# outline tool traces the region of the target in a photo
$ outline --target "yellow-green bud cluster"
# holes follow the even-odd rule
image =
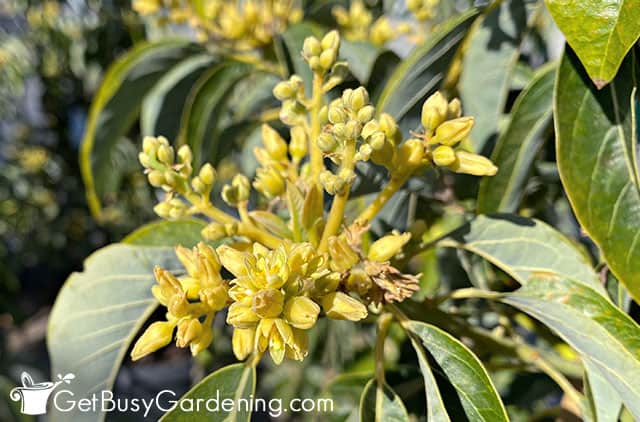
[[[292,75],[289,80],[279,82],[274,88],[273,93],[276,98],[282,102],[279,116],[282,122],[291,126],[302,124],[304,123],[306,108],[304,104],[304,84],[303,79],[296,75]]]
[[[389,20],[386,16],[382,16],[373,23],[373,15],[365,6],[364,2],[359,0],[352,1],[348,10],[342,6],[336,6],[332,9],[332,13],[341,29],[341,33],[350,41],[362,41],[369,40],[375,45],[382,45],[395,37],[395,35]]]
[[[485,157],[455,148],[469,136],[474,124],[474,117],[462,117],[461,105],[458,98],[448,102],[440,92],[436,92],[425,101],[422,108],[421,120],[424,131],[424,142],[430,150],[430,157],[433,164],[442,167],[447,167],[455,172],[481,176],[488,176],[493,175],[497,172],[497,168],[490,160]]]
[[[323,74],[330,70],[336,62],[338,56],[340,45],[340,34],[335,30],[328,33],[320,40],[312,36],[305,38],[303,45],[303,56],[311,68],[314,72]]]

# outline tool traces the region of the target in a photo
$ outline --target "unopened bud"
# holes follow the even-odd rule
[[[455,151],[456,161],[449,166],[450,169],[457,173],[461,173],[479,176],[492,176],[496,174],[498,169],[489,159],[483,156],[463,151]]]
[[[216,222],[212,222],[200,231],[203,238],[214,241],[224,238],[227,234],[224,225]]]
[[[429,97],[422,106],[421,121],[422,125],[427,133],[430,133],[446,120],[448,109],[448,102],[439,91]]]
[[[330,50],[325,50],[320,54],[319,59],[319,64],[323,69],[327,70],[331,69],[336,61],[337,57],[337,50],[332,49]]]
[[[443,145],[454,146],[468,136],[472,129],[474,124],[474,117],[462,117],[442,123],[437,129],[434,138],[430,141],[434,143],[439,143]]]
[[[371,105],[367,105],[362,108],[358,111],[357,116],[358,120],[363,124],[367,123],[368,122],[372,120],[375,114],[375,109],[376,108]]]
[[[317,145],[320,150],[326,153],[333,152],[337,146],[337,142],[332,134],[327,132],[322,132],[317,139]]]
[[[252,304],[253,310],[256,314],[262,318],[273,318],[277,317],[282,313],[284,304],[284,295],[280,290],[274,289],[263,289],[253,296]]]
[[[164,176],[162,172],[157,170],[151,170],[153,171],[149,172],[147,176],[150,184],[154,187],[161,187],[166,182]]]
[[[173,335],[173,331],[175,327],[173,323],[166,321],[158,321],[151,324],[137,341],[131,353],[131,357],[134,361],[139,359],[167,345],[171,342]]]
[[[197,176],[192,179],[191,184],[193,191],[199,194],[204,194],[207,190],[207,185],[200,179],[201,178]]]
[[[143,152],[148,155],[155,155],[156,151],[158,147],[158,143],[155,137],[149,136],[145,136],[143,139]]]
[[[405,233],[401,234],[393,234],[382,237],[373,243],[370,248],[368,254],[368,258],[373,261],[382,262],[387,261],[400,252],[402,248],[411,238],[411,233]]]
[[[154,211],[159,217],[164,218],[169,218],[172,207],[168,203],[164,202],[159,202],[153,209]]]
[[[288,81],[282,81],[275,85],[273,89],[273,94],[278,100],[282,101],[296,98],[296,92],[295,90]]]
[[[400,146],[399,151],[398,157],[399,163],[402,166],[418,167],[422,162],[424,155],[424,147],[419,139],[409,139],[404,143]]]
[[[348,104],[347,102],[346,105],[356,112],[360,110],[369,103],[369,97],[368,93],[364,87],[359,87],[353,91],[349,98]]]
[[[315,324],[320,311],[320,307],[314,301],[307,297],[301,296],[290,298],[285,305],[283,313],[285,320],[294,327],[300,329],[311,329]]]
[[[368,313],[366,307],[358,300],[341,292],[335,292],[327,295],[322,298],[322,306],[326,314],[330,318],[340,320],[358,321],[366,317]]]
[[[455,162],[456,158],[455,152],[450,146],[444,145],[440,145],[432,152],[433,162],[438,166],[448,166]]]
[[[307,153],[308,147],[307,137],[305,129],[301,126],[295,126],[290,129],[290,135],[289,152],[292,157],[296,160],[301,160],[305,157]]]
[[[180,163],[191,163],[193,159],[193,155],[191,150],[189,146],[187,145],[182,145],[178,150],[177,154]]]
[[[272,159],[278,161],[283,160],[287,158],[287,145],[285,140],[281,137],[277,131],[267,124],[262,124],[262,140],[265,147]]]
[[[334,106],[330,106],[328,110],[328,118],[331,123],[335,124],[340,123],[344,123],[348,120],[349,116],[346,110],[342,106],[336,105]]]
[[[450,101],[448,105],[448,109],[447,118],[451,120],[451,119],[455,119],[460,117],[462,113],[461,104],[460,99],[456,98],[451,101]]]
[[[213,185],[215,183],[216,177],[216,172],[212,165],[209,163],[205,163],[200,170],[199,175],[199,176],[203,183],[204,183],[209,186]]]
[[[174,161],[174,153],[173,148],[167,145],[161,145],[158,149],[157,156],[159,161],[169,166],[173,165]]]
[[[321,42],[321,48],[324,50],[328,50],[330,49],[337,50],[339,46],[340,42],[340,37],[338,31],[332,30],[324,36]]]
[[[371,147],[372,149],[377,151],[381,150],[384,146],[386,141],[386,138],[384,133],[380,131],[377,131],[369,138],[368,143]]]
[[[252,353],[254,347],[255,329],[251,328],[235,328],[233,332],[232,339],[232,346],[234,354],[238,360],[243,360]]]
[[[181,321],[178,325],[178,329],[176,335],[176,345],[179,347],[186,347],[201,334],[202,330],[202,324],[195,318],[191,318]]]
[[[322,48],[320,41],[316,38],[312,36],[305,38],[303,45],[303,54],[307,57],[317,56],[321,54]]]
[[[364,125],[362,130],[361,135],[364,139],[366,139],[373,135],[375,132],[379,131],[379,125],[377,121],[375,120],[371,120]]]

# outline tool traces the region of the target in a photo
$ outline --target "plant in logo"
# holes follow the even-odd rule
[[[69,384],[76,376],[72,374],[67,374],[63,376],[58,373],[58,381],[54,382],[50,382],[34,383],[33,379],[26,371],[21,374],[22,387],[17,387],[11,390],[10,397],[13,401],[21,400],[21,413],[31,415],[41,415],[46,413],[48,398],[58,385],[64,383]]]

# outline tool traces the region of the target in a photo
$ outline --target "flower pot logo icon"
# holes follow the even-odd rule
[[[76,376],[72,374],[67,374],[63,376],[58,373],[58,381],[54,382],[50,382],[34,383],[33,379],[26,371],[21,374],[22,387],[16,387],[10,391],[10,398],[14,401],[21,400],[21,413],[29,415],[41,415],[46,413],[48,398],[58,385],[64,383],[69,384]]]

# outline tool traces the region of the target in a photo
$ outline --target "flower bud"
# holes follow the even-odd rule
[[[166,182],[162,171],[155,170],[150,171],[147,176],[150,184],[154,187],[161,187]]]
[[[404,245],[411,239],[411,233],[407,233],[400,234],[393,234],[382,237],[373,243],[370,248],[368,254],[368,259],[378,262],[382,262],[390,260],[391,258],[399,253]]]
[[[303,55],[307,57],[317,56],[321,54],[322,48],[320,41],[316,38],[312,36],[305,38],[303,45]]]
[[[354,90],[349,97],[348,103],[346,100],[345,105],[350,108],[356,112],[360,110],[369,103],[369,97],[368,93],[365,88],[361,86]]]
[[[371,120],[364,125],[362,130],[361,135],[364,139],[366,139],[373,135],[373,133],[379,131],[379,123],[375,120]]]
[[[253,351],[254,347],[255,329],[251,328],[235,328],[233,332],[232,339],[232,346],[234,354],[238,360],[244,360]]]
[[[317,145],[320,150],[326,153],[330,153],[334,151],[337,147],[337,143],[335,137],[330,133],[326,132],[322,132],[317,139]]]
[[[244,303],[238,302],[234,302],[229,306],[226,320],[228,324],[241,328],[249,328],[253,326],[260,320],[259,316],[255,314],[250,306],[246,306]]]
[[[284,296],[280,290],[274,289],[263,289],[253,296],[252,309],[260,318],[273,318],[277,317],[282,313],[284,304]]]
[[[461,107],[461,103],[459,99],[457,98],[456,98],[449,102],[448,106],[447,119],[452,120],[450,119],[455,119],[461,117],[462,111]]]
[[[278,132],[268,125],[263,123],[262,128],[262,140],[265,147],[272,159],[278,161],[287,159],[287,145],[284,139],[280,136]]]
[[[172,147],[167,145],[161,145],[158,149],[157,154],[158,160],[163,163],[169,166],[172,166],[174,162],[174,152]]]
[[[477,176],[492,176],[496,174],[498,169],[489,159],[483,156],[463,151],[455,151],[456,161],[448,167],[456,173],[462,173]]]
[[[333,271],[342,272],[350,269],[358,263],[360,259],[358,255],[342,236],[334,236],[329,239],[329,253],[331,257],[330,266]]]
[[[396,120],[392,116],[387,113],[382,113],[379,118],[379,129],[385,133],[387,140],[391,141],[394,146],[399,144],[402,140],[402,134],[398,126]]]
[[[427,133],[431,133],[435,129],[444,122],[447,116],[448,102],[441,93],[438,91],[431,95],[425,102],[422,107],[421,120],[422,125]]]
[[[202,351],[209,347],[213,340],[213,330],[209,327],[203,327],[202,331],[197,338],[192,341],[190,345],[190,349],[192,356],[196,356],[198,354]]]
[[[155,155],[159,144],[156,138],[151,136],[145,136],[143,139],[143,152],[148,155]]]
[[[349,118],[348,112],[340,105],[331,105],[328,110],[328,118],[330,122],[334,124],[341,123],[345,123]]]
[[[371,279],[364,269],[359,268],[355,268],[350,271],[348,276],[345,282],[345,286],[348,291],[356,292],[359,296],[365,296],[373,286],[373,283]]]
[[[309,66],[313,71],[317,71],[322,69],[322,67],[320,63],[320,58],[317,56],[313,56],[309,58],[308,57],[308,62]]]
[[[370,158],[371,154],[373,151],[371,145],[365,143],[360,146],[357,153],[356,152],[356,157],[355,157],[357,161],[368,161]]]
[[[431,142],[435,143],[439,143],[443,145],[454,146],[468,136],[472,129],[474,124],[474,117],[462,117],[456,119],[447,121],[443,123],[436,129],[436,133]]]
[[[338,31],[332,30],[323,37],[321,41],[321,48],[324,50],[330,50],[328,49],[337,50],[340,43],[340,37]]]
[[[319,66],[325,70],[330,70],[332,67],[336,61],[337,57],[337,50],[332,49],[330,50],[325,50],[320,54],[319,59]]]
[[[368,313],[366,307],[358,300],[341,292],[335,292],[327,295],[322,298],[322,307],[329,318],[340,320],[358,321],[366,317]]]
[[[182,292],[173,295],[169,300],[167,307],[169,313],[177,318],[181,318],[187,315],[189,310],[189,303],[186,297],[186,292]]]
[[[223,284],[216,286],[206,287],[200,290],[199,297],[202,303],[206,305],[209,309],[214,311],[218,311],[224,308],[229,298],[227,290]]]
[[[250,183],[248,178],[242,174],[237,174],[232,180],[231,184],[237,191],[237,195],[238,201],[248,201],[250,194]]]
[[[138,155],[138,159],[140,163],[144,168],[148,168],[151,167],[151,160],[148,155],[144,152],[140,152]]]
[[[357,116],[358,120],[363,124],[367,123],[368,122],[372,120],[375,114],[375,109],[376,108],[371,105],[367,105],[362,108],[358,111]]]
[[[386,141],[386,138],[384,133],[380,131],[376,131],[368,140],[368,143],[371,147],[372,149],[377,151],[381,150],[384,146]]]
[[[154,211],[159,217],[164,218],[169,218],[172,207],[166,202],[159,202],[153,209]]]
[[[197,176],[192,179],[191,184],[193,191],[199,194],[203,194],[206,193],[207,189],[207,185]]]
[[[212,222],[205,227],[201,231],[201,235],[204,239],[209,240],[216,241],[214,240],[219,240],[227,236],[227,234],[224,225],[216,222]]]
[[[253,183],[253,186],[261,193],[268,198],[274,198],[285,192],[285,180],[279,172],[272,167],[266,168],[259,168],[256,173],[256,178]]]
[[[456,158],[455,152],[450,146],[444,145],[440,145],[432,152],[433,162],[438,166],[448,166],[455,162]]]
[[[284,319],[295,328],[304,329],[310,329],[315,325],[320,311],[320,306],[308,297],[298,296],[288,300],[284,308]]]
[[[296,160],[302,160],[306,156],[308,148],[308,144],[306,132],[302,126],[295,126],[290,129],[290,135],[289,152],[292,157]]]
[[[222,245],[217,248],[216,252],[223,266],[237,278],[247,275],[247,270],[245,264],[245,260],[246,254],[231,247],[227,245]]]
[[[177,154],[180,163],[191,163],[193,159],[192,151],[188,145],[182,145],[178,150]]]
[[[166,321],[158,321],[151,324],[137,341],[131,353],[131,357],[134,361],[139,359],[167,345],[171,342],[175,326],[173,323]]]
[[[199,175],[199,176],[203,183],[204,183],[209,186],[213,185],[215,183],[216,177],[216,172],[212,165],[209,163],[205,163],[200,170]]]
[[[357,120],[349,120],[345,125],[344,135],[343,133],[344,138],[353,140],[358,138],[361,132],[362,128],[362,124]]]
[[[186,347],[194,340],[200,335],[203,329],[202,325],[197,318],[191,318],[190,319],[182,320],[178,325],[176,336],[176,345],[181,348]]]

